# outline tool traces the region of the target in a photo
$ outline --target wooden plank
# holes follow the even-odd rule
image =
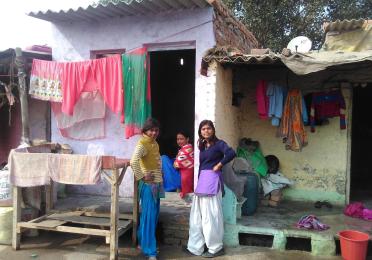
[[[118,185],[120,185],[121,184],[126,172],[127,167],[124,167],[121,172],[118,180]]]
[[[131,224],[124,228],[119,228],[118,231],[118,237],[120,237],[122,235],[132,227],[132,222],[129,223]],[[110,237],[106,237],[106,244],[110,244]]]
[[[51,213],[57,214],[55,213],[62,214],[67,214],[67,216],[75,215],[80,216],[86,216],[99,217],[103,218],[104,217],[108,218],[110,217],[110,213],[103,212],[87,211],[67,211],[55,210],[51,210]],[[131,214],[127,213],[128,214],[122,213],[124,214],[119,214],[119,219],[126,220],[132,220],[133,216],[132,212]]]
[[[110,260],[114,260],[118,259],[118,218],[119,208],[118,199],[119,195],[118,178],[118,169],[114,169],[112,175],[113,183],[111,186],[111,206],[110,227]]]
[[[120,227],[118,230],[118,237],[120,237],[122,235],[132,227],[132,222],[130,222],[130,224],[126,227]]]
[[[92,225],[103,226],[110,227],[110,219],[106,218],[97,217],[79,216],[59,216],[56,214],[54,214],[50,216],[49,215],[48,219],[68,222],[81,224]],[[124,228],[131,224],[131,221],[123,220],[119,220],[118,223],[118,227],[120,228]]]
[[[47,217],[52,219],[54,218],[58,219],[59,218],[75,216],[80,216],[84,214],[84,211],[69,211],[65,212],[60,212],[51,214]]]
[[[109,230],[105,230],[88,228],[73,227],[67,226],[47,227],[45,227],[37,226],[37,223],[21,222],[16,226],[19,228],[39,229],[52,231],[61,232],[90,235],[97,236],[102,236],[106,237],[111,235]]]
[[[28,221],[30,223],[40,222],[41,221],[47,218],[48,216],[49,215],[45,215],[41,216],[38,218]]]
[[[18,227],[18,223],[20,222],[21,218],[21,205],[20,207],[21,201],[21,188],[14,186],[13,187],[13,215],[12,234],[12,246],[14,250],[16,250],[20,248],[20,241],[21,235],[20,231],[21,231]]]
[[[101,217],[105,217],[109,218],[110,217],[110,213],[106,213],[94,212],[87,211],[82,214],[85,216]],[[119,214],[119,219],[130,220],[134,219],[133,218],[133,214]]]
[[[104,178],[107,182],[109,185],[113,185],[113,181],[111,177],[112,176],[110,176],[104,171],[103,170],[103,174],[102,174]]]
[[[46,213],[49,213],[53,207],[53,182],[51,179],[51,184],[45,186],[45,197],[46,209]]]
[[[45,219],[47,220],[43,220],[39,222],[31,222],[33,223],[38,227],[42,227],[53,228],[64,224],[68,222],[64,221],[51,219]]]
[[[128,159],[116,158],[113,156],[102,156],[102,169],[109,169],[114,170],[112,169],[124,168],[128,166],[130,162],[130,160]]]

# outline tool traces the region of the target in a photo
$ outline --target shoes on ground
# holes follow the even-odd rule
[[[224,255],[225,253],[223,248],[217,252],[213,254],[208,251],[204,252],[202,255],[202,257],[207,258],[212,258]]]

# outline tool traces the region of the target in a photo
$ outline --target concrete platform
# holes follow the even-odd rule
[[[312,254],[317,255],[330,256],[335,255],[339,231],[347,229],[352,229],[372,234],[372,222],[362,220],[348,217],[343,214],[343,208],[334,206],[332,209],[325,208],[318,209],[311,203],[288,201],[282,203],[279,207],[275,208],[264,206],[260,206],[257,211],[253,216],[244,216],[238,220],[235,225],[225,224],[225,233],[224,242],[226,246],[236,247],[245,243],[242,238],[246,234],[260,235],[271,237],[271,247],[275,249],[284,250],[288,248],[287,241],[293,238],[298,238],[307,239],[310,245]],[[171,245],[183,245],[187,242],[188,234],[188,225],[190,205],[181,200],[177,193],[167,193],[166,198],[161,200],[161,207],[159,221],[159,236],[164,244]],[[95,211],[102,211],[109,210],[109,198],[104,197],[84,196],[75,196],[59,201],[56,207],[62,209],[71,208],[88,208]],[[330,226],[330,229],[325,231],[314,231],[298,229],[295,225],[302,216],[311,214],[316,215],[322,222]],[[120,198],[120,212],[122,213],[131,211],[131,204],[130,199]]]

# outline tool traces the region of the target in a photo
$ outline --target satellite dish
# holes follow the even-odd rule
[[[294,38],[288,43],[287,48],[291,50],[291,52],[298,52],[305,53],[310,51],[312,46],[312,41],[308,38],[304,36],[299,36]]]

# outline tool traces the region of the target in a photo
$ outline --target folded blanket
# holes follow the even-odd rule
[[[16,149],[11,151],[9,157],[8,161],[9,165],[10,179],[12,185],[20,187],[31,187],[35,186],[46,185],[50,183],[50,179],[48,171],[48,158],[49,154],[45,153],[27,153],[27,149]]]
[[[101,156],[73,155],[67,154],[35,153],[27,153],[27,149],[16,149],[11,151],[9,158],[10,181],[14,186],[23,187],[30,187],[50,184],[50,179],[56,182],[68,184],[77,184],[90,185],[97,184],[100,180],[100,172],[102,165],[102,161]]]
[[[74,155],[64,154],[50,154],[48,160],[48,168],[50,176],[53,181],[61,183],[70,184],[75,184],[92,185],[97,184],[100,180],[100,172],[102,164],[101,156]]]

